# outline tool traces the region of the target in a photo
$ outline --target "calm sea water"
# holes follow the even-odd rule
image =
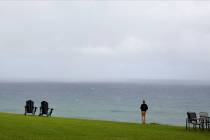
[[[149,106],[148,117],[148,122],[178,125],[184,125],[187,111],[194,111],[196,112],[205,111],[210,113],[210,85],[206,84],[181,84],[177,83],[175,84],[171,83],[145,82],[127,83],[122,83],[0,83],[0,111],[5,112],[24,113],[24,107],[26,99],[31,99],[35,101],[36,106],[40,106],[40,102],[43,100],[49,101],[51,107],[55,108],[53,115],[58,116],[71,117],[86,118],[108,120],[132,122],[140,122],[139,107],[141,100],[144,98]]]

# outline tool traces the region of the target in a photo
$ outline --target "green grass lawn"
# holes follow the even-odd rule
[[[13,114],[4,113],[0,113],[0,140],[139,140],[199,140],[210,140],[210,131],[203,132],[198,130],[196,131],[186,131],[184,127],[179,127],[162,125],[152,124],[147,125],[143,125],[132,123],[125,123],[105,121],[87,120],[78,119],[62,118],[56,118],[52,117],[52,118],[33,116],[28,116]]]

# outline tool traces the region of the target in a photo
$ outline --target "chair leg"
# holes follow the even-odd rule
[[[49,113],[50,117],[51,117],[53,109],[51,109],[50,111],[50,115]]]
[[[26,115],[26,110],[27,112],[26,107],[25,105],[25,107],[25,111],[24,115]]]
[[[187,118],[186,120],[186,131],[187,129],[188,123],[187,122]]]
[[[187,123],[187,128],[190,132],[190,123]]]
[[[42,114],[42,110],[40,106],[40,111],[39,116],[43,115]]]
[[[35,107],[33,113],[33,115],[35,115],[37,108],[38,107]]]
[[[49,117],[51,117],[53,109],[50,109],[50,112],[46,115]]]

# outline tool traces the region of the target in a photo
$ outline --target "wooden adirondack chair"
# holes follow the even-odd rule
[[[37,107],[34,106],[34,102],[31,100],[27,100],[26,103],[25,107],[25,111],[24,115],[27,115],[27,113],[31,113],[32,115],[36,115],[35,114]]]
[[[53,109],[54,108],[49,108],[48,106],[48,102],[44,101],[41,102],[40,112],[39,116],[44,116],[42,115],[51,116]]]

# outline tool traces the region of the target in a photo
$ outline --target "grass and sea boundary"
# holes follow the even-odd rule
[[[25,116],[21,114],[0,113],[0,140],[62,140],[210,140],[210,131],[202,131],[198,130],[186,131],[185,127],[179,126],[174,126],[155,124],[151,124],[143,125],[136,123],[132,123],[118,122],[95,120],[81,119],[69,118],[49,117],[29,116]]]

